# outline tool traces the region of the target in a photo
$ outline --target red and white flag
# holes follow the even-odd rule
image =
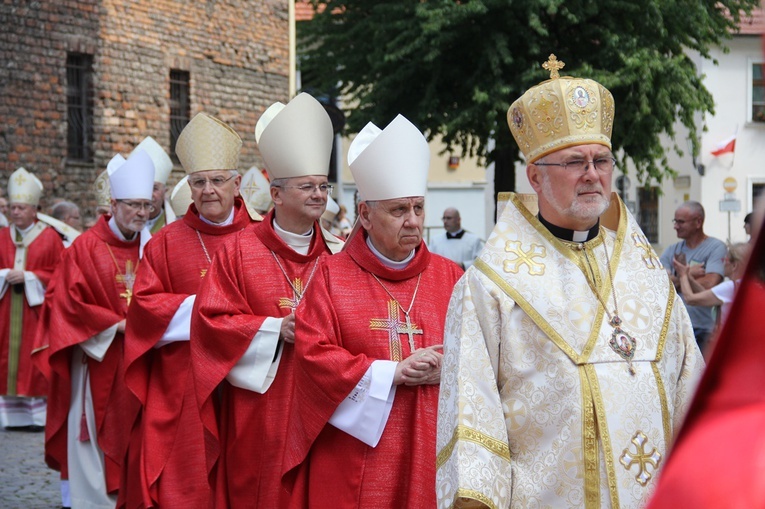
[[[736,134],[719,143],[715,150],[711,152],[713,156],[719,156],[728,153],[734,153],[736,138]]]

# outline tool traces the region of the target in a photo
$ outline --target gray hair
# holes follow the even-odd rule
[[[270,183],[270,187],[275,187],[280,188],[287,184],[287,183],[289,179],[287,178],[275,178],[277,179],[273,179]]]
[[[703,222],[705,218],[705,212],[703,206],[699,202],[695,201],[687,201],[682,204],[679,208],[683,208],[688,210],[693,214],[699,216]]]
[[[80,209],[77,205],[71,202],[67,201],[61,201],[53,206],[51,210],[51,216],[56,219],[63,221],[75,211]]]

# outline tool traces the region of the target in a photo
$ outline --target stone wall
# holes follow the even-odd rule
[[[0,4],[0,49],[3,65],[0,69],[0,185],[6,189],[8,175],[20,165],[35,173],[45,184],[44,208],[55,198],[65,198],[81,205],[86,213],[95,205],[90,185],[117,151],[126,156],[147,134],[169,149],[169,77],[171,68],[190,72],[191,116],[204,110],[230,124],[243,138],[240,170],[262,164],[254,142],[254,126],[262,111],[273,102],[288,100],[288,2],[273,0],[225,0],[198,2],[159,0],[120,1],[68,0],[64,2],[16,0]],[[66,61],[68,51],[93,54],[94,90],[93,163],[67,162]],[[184,173],[178,165],[167,183],[173,185]]]

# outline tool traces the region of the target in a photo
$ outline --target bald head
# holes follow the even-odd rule
[[[459,212],[456,208],[450,207],[443,212],[442,222],[443,220],[444,227],[447,232],[452,233],[458,232],[461,228],[461,220]]]
[[[79,207],[74,203],[67,201],[62,201],[54,205],[51,211],[51,216],[62,221],[72,227],[80,231],[82,230],[82,222]]]

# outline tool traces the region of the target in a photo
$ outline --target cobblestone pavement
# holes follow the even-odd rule
[[[53,509],[61,507],[59,479],[58,473],[48,468],[44,461],[44,432],[33,433],[16,431],[11,432],[3,430],[0,426],[0,509]]]

